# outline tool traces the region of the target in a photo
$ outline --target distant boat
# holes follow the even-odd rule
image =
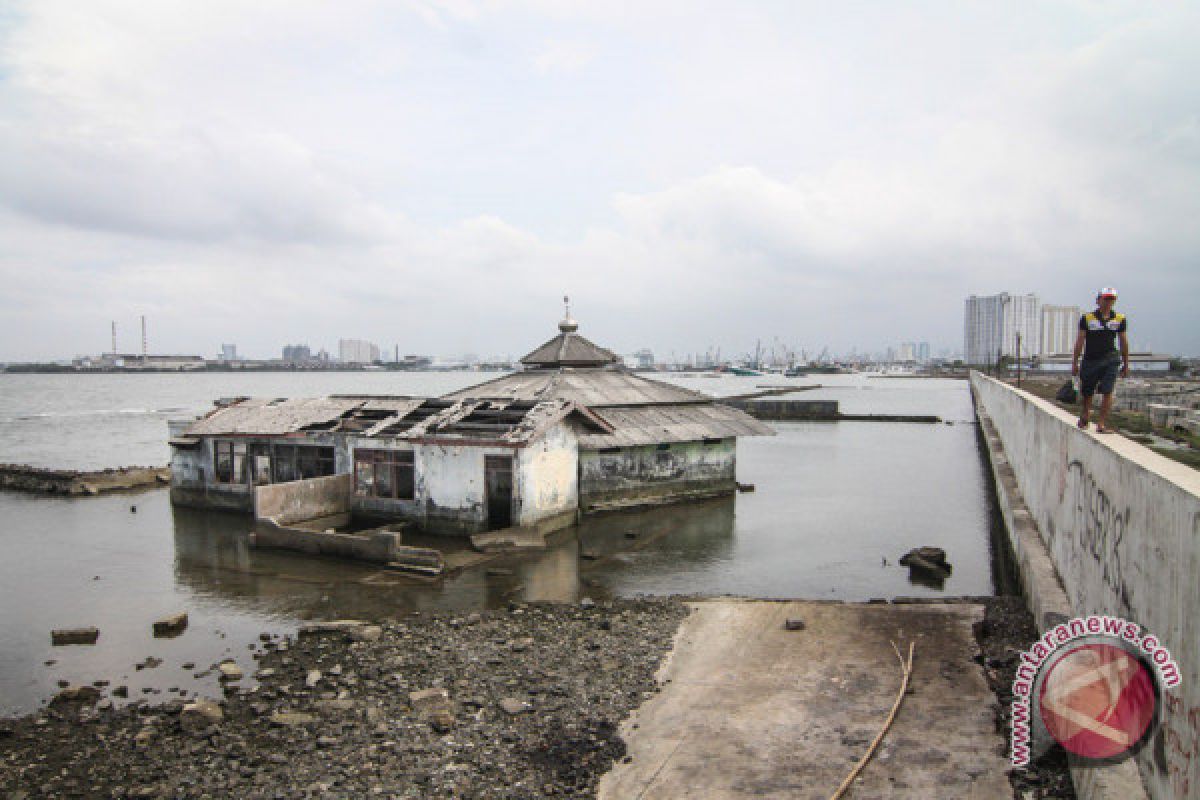
[[[726,373],[738,376],[751,376],[760,377],[764,375],[765,373],[759,370],[744,366],[731,365],[724,370]]]
[[[784,374],[787,377],[798,377],[813,374],[845,374],[850,371],[840,365],[822,364],[799,366],[794,366],[788,369]]]

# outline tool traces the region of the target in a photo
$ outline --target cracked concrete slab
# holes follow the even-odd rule
[[[916,642],[911,688],[877,753],[847,794],[846,798],[1011,798],[1004,739],[995,729],[991,694],[980,666],[973,659],[978,651],[971,626],[983,617],[983,607],[975,604],[896,605],[718,599],[695,602],[661,671],[662,691],[644,704],[621,728],[632,759],[619,764],[600,781],[599,798],[611,800],[656,800],[664,798],[829,798],[865,751],[887,717],[900,685],[901,674],[891,641],[906,652],[910,641]],[[785,630],[786,620],[800,618],[806,623],[803,630]]]

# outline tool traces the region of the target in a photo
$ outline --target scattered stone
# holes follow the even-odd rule
[[[947,563],[945,551],[941,548],[926,546],[922,546],[911,550],[899,559],[899,563],[912,569],[950,573],[952,569],[951,565]]]
[[[156,668],[163,663],[162,659],[153,656],[149,656],[142,662],[135,665],[135,669],[139,671],[146,669],[151,669]]]
[[[99,630],[93,626],[84,628],[64,629],[56,629],[51,632],[53,646],[76,645],[95,645],[99,635]]]
[[[806,624],[804,620],[799,618],[788,618],[785,622],[785,629],[789,631],[800,631],[806,629]]]
[[[111,693],[114,696],[120,698],[128,698],[129,690],[127,686],[121,685],[113,689]]]
[[[518,698],[512,697],[504,697],[499,702],[500,708],[507,714],[514,716],[531,710],[531,706],[526,702]]]
[[[217,667],[220,673],[219,680],[233,682],[240,681],[244,676],[241,667],[235,662],[229,660],[221,662]]]
[[[446,689],[435,687],[409,693],[409,703],[413,710],[418,712],[436,707],[449,706],[449,695]]]
[[[154,622],[152,627],[154,636],[159,638],[168,637],[174,637],[182,634],[188,625],[188,614],[185,612],[181,612],[164,617]]]
[[[98,688],[90,686],[70,686],[59,691],[53,698],[49,704],[53,707],[73,704],[86,705],[94,705],[100,698],[101,694]]]
[[[224,713],[219,703],[215,700],[207,698],[198,698],[192,702],[184,705],[179,713],[180,725],[185,732],[195,734],[208,731],[214,726],[221,724],[224,719]]]
[[[318,670],[313,669],[307,672],[305,680],[305,684],[307,688],[314,688],[322,680],[322,673]]]
[[[313,723],[317,718],[311,714],[302,712],[278,710],[270,714],[268,721],[273,725],[277,727],[294,727],[306,725]]]
[[[299,627],[298,634],[302,636],[329,633],[348,633],[369,625],[367,622],[356,620],[336,620],[330,621],[310,623]]]

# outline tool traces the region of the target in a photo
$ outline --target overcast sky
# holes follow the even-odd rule
[[[661,357],[718,345],[730,353],[776,337],[794,347],[873,350],[910,339],[961,350],[963,301],[968,293],[1035,292],[1046,302],[1087,305],[1100,285],[1118,286],[1135,348],[1200,355],[1200,4],[1134,2],[944,3],[658,2],[284,2],[43,0],[0,4],[0,359],[58,358],[109,349],[109,320],[117,320],[121,350],[139,349],[138,315],[148,316],[152,351],[214,354],[223,341],[252,357],[276,356],[288,341],[336,349],[337,338],[367,338],[405,353],[522,354],[555,333],[563,293],[570,294],[584,335],[624,353],[648,345]]]

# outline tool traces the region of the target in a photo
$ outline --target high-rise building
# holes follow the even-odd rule
[[[916,360],[916,348],[914,343],[910,342],[902,342],[897,351],[896,360],[902,362],[912,362]]]
[[[294,345],[284,345],[282,352],[282,360],[286,363],[295,364],[309,362],[312,358],[312,354],[309,346],[300,344]]]
[[[236,344],[228,343],[223,343],[221,346],[221,353],[219,361],[238,361]]]
[[[1021,357],[1041,353],[1041,333],[1040,304],[1035,294],[1015,295],[1004,292],[993,296],[969,296],[965,302],[965,322],[964,327],[966,363],[977,365],[993,364],[1003,355],[1014,359],[1017,355],[1019,333]]]
[[[369,364],[380,360],[380,351],[378,346],[365,340],[349,339],[340,339],[339,344],[339,361],[343,363],[356,364]]]
[[[917,343],[916,352],[916,360],[921,363],[927,363],[931,361],[931,348],[929,342],[924,341]]]
[[[1042,305],[1041,310],[1041,355],[1067,354],[1072,352],[1077,333],[1079,320],[1082,313],[1078,306]]]

